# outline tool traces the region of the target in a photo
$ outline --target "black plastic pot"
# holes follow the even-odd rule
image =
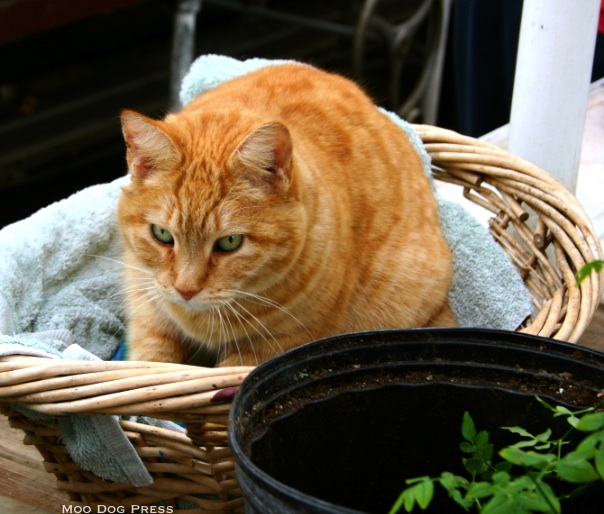
[[[405,479],[425,475],[438,476],[442,470],[464,474],[459,448],[462,413],[469,410],[478,428],[488,430],[495,445],[514,443],[516,437],[497,427],[518,425],[538,434],[552,424],[552,414],[535,401],[536,394],[553,403],[582,407],[595,404],[604,384],[604,354],[574,345],[508,332],[460,329],[420,329],[349,334],[311,343],[282,355],[256,368],[243,383],[231,409],[230,438],[248,514],[329,513],[387,513],[403,487]],[[600,512],[604,491],[600,483],[581,499],[573,499],[572,512]],[[436,496],[429,512],[457,512],[456,505],[443,495]],[[558,418],[556,430],[567,431],[566,422]]]

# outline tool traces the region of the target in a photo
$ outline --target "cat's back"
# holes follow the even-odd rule
[[[268,66],[229,81],[201,95],[182,111],[191,113],[207,110],[242,109],[264,116],[272,116],[290,124],[314,119],[315,123],[322,123],[328,115],[351,117],[351,121],[374,115],[375,107],[373,102],[358,85],[342,76],[324,71],[305,64],[281,64]]]
[[[377,109],[372,99],[354,82],[340,75],[300,63],[271,65],[229,81],[202,94],[181,111],[183,116],[193,118],[196,127],[219,124],[225,134],[241,136],[262,123],[277,122],[285,125],[291,133],[295,148],[306,156],[306,165],[313,161],[336,181],[341,180],[339,166],[345,166],[349,176],[360,175],[367,168],[373,169],[375,174],[391,174],[395,171],[387,162],[410,161],[410,169],[421,170],[421,164],[407,137],[388,117]],[[399,181],[399,171],[393,179]]]

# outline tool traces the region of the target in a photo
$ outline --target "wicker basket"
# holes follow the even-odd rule
[[[0,360],[0,407],[12,425],[25,431],[25,444],[36,445],[43,458],[46,470],[56,475],[58,488],[66,492],[65,505],[82,506],[117,506],[148,505],[162,500],[175,507],[177,498],[195,504],[199,508],[172,512],[243,512],[243,504],[227,439],[227,419],[233,393],[250,368],[205,369],[182,365],[136,362],[61,361],[30,357],[13,357]],[[459,185],[464,196],[494,214],[489,223],[491,233],[509,255],[521,273],[534,302],[534,315],[520,328],[522,332],[576,342],[591,320],[602,294],[602,277],[593,272],[579,287],[575,283],[575,271],[586,263],[602,257],[602,249],[590,221],[574,196],[545,172],[497,147],[450,131],[428,126],[415,126],[432,158],[435,179]],[[78,467],[58,440],[56,422],[31,421],[13,409],[10,403],[22,403],[35,410],[58,417],[66,413],[148,416],[186,423],[187,435],[126,420],[120,423],[155,480],[153,487],[136,488],[131,485],[105,481]]]

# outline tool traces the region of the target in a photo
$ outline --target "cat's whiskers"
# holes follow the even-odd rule
[[[219,325],[220,335],[218,341],[218,354],[220,355],[222,352],[222,347],[226,348],[227,342],[227,337],[224,333],[222,313],[220,311],[220,306],[214,306],[211,310],[215,312],[215,316],[212,316],[210,331],[208,333],[208,340],[212,340],[212,337],[215,331],[215,322]]]
[[[229,341],[231,337],[228,332],[228,327],[222,312],[219,307],[216,307],[215,310],[218,315],[219,326],[220,330],[219,339],[220,342],[225,344]]]
[[[115,276],[110,276],[124,268],[124,263],[105,256],[93,254],[84,254],[84,256],[94,259],[102,259],[117,264],[117,266],[109,267],[105,267],[99,266],[99,273],[90,276],[91,279],[94,279],[110,275],[107,279],[110,286],[112,282],[117,282]],[[112,299],[128,291],[124,289],[119,290],[109,294],[100,304],[101,306],[106,307]],[[112,287],[107,289],[113,290],[117,289],[117,283]],[[123,307],[125,300],[121,301]],[[120,277],[121,279],[121,272]]]
[[[130,277],[129,281],[139,281],[143,284],[148,283],[151,287],[154,283],[152,272],[141,267],[133,266],[114,258],[106,256],[93,254],[85,254],[89,257],[107,261],[118,265],[114,268],[99,271],[99,276],[101,276],[108,272],[113,272],[119,269],[130,268],[141,272],[149,276],[139,277]],[[135,285],[130,287],[123,288],[114,292],[107,297],[104,301],[109,302],[114,298],[121,295],[125,297],[131,292],[142,291],[142,289],[137,289]],[[125,298],[122,302],[122,308],[126,302]]]
[[[131,293],[151,291],[157,289],[152,279],[146,278],[144,283],[139,284],[135,284],[128,287],[122,288],[114,292],[108,296],[105,300],[109,301],[116,297],[120,296],[124,297]],[[148,287],[141,287],[146,285]]]
[[[301,328],[307,333],[311,340],[314,339],[308,327],[298,318],[282,305],[275,301],[260,295],[240,290],[230,290],[230,292],[240,296],[244,299],[259,304],[264,304],[274,308],[287,315]]]
[[[214,324],[217,320],[219,329],[218,342],[218,352],[221,353],[221,347],[224,341],[224,338],[223,331],[224,333],[222,314],[219,307],[213,306],[211,311],[215,313],[215,316],[209,316],[211,319],[210,324],[206,325],[206,338],[211,341],[213,341],[215,332]]]
[[[117,298],[119,299],[119,305],[115,307],[116,311],[117,312],[121,313],[126,311],[128,303],[128,297],[135,293],[143,293],[144,296],[156,290],[152,279],[147,278],[145,283],[117,289],[109,293],[99,304],[106,308]],[[121,322],[122,328],[125,322]],[[148,287],[141,287],[146,285]]]
[[[131,294],[144,292],[143,296],[148,296],[150,292],[157,291],[153,272],[142,267],[131,265],[121,260],[103,255],[91,254],[85,254],[89,257],[110,262],[118,266],[109,270],[104,270],[99,273],[99,276],[109,271],[115,271],[118,269],[122,270],[128,268],[141,272],[145,276],[139,276],[129,277],[129,282],[138,282],[138,284],[133,284],[115,291],[107,296],[103,301],[107,303],[111,302],[114,298],[122,296],[119,312],[123,312],[128,302],[127,297]],[[159,292],[151,296],[147,301],[137,307],[137,310],[147,303],[157,300],[162,300],[161,294]],[[124,328],[128,321],[135,312],[134,310],[126,317],[122,323],[122,328]],[[154,308],[159,308],[156,304]]]
[[[123,268],[130,268],[139,271],[148,275],[153,275],[153,272],[142,267],[129,264],[114,258],[109,257],[100,255],[89,255],[93,257],[106,260],[114,263],[119,265]]]
[[[232,312],[240,323],[240,327],[245,333],[253,353],[257,365],[259,361],[256,352],[255,347],[253,343],[253,339],[245,326],[244,322],[245,322],[257,331],[262,337],[262,334],[243,316],[228,302],[224,301],[223,304],[226,307]],[[233,341],[235,342],[237,349],[239,353],[242,364],[243,364],[243,360],[239,346],[237,342],[238,339],[235,332],[234,328],[231,323],[230,319],[227,317],[228,320],[231,325],[233,336]]]
[[[220,309],[221,308],[216,308],[218,315],[218,319],[220,323],[220,335],[219,344],[220,354],[223,354],[223,347],[225,352],[227,350],[231,339],[233,339],[233,343],[237,350],[238,354],[241,360],[241,352],[236,338],[229,336],[227,327],[224,316]]]
[[[117,338],[119,332],[125,330],[125,320],[122,319],[128,303],[128,293],[136,289],[135,287],[121,287],[114,276],[111,276],[107,279],[110,281],[102,286],[106,286],[107,292],[104,298],[100,298],[97,303],[98,308],[105,309],[109,312],[114,313],[116,321],[119,326],[110,337]],[[109,261],[116,262],[120,265],[112,268],[99,269],[99,274],[90,275],[90,279],[96,279],[108,275],[114,274],[119,269],[123,268],[123,264],[116,260],[97,255],[87,254],[88,257],[108,260]],[[152,280],[148,277],[142,277],[139,279],[147,281],[151,284]]]
[[[160,309],[158,304],[166,301],[163,297],[160,292],[155,292],[155,294],[146,293],[143,297],[148,296],[148,298],[142,303],[136,306],[136,307],[133,311],[128,314],[127,320],[140,309],[149,304],[153,302],[153,306],[156,310]]]
[[[154,294],[152,294],[155,288],[147,288],[150,289],[142,295],[143,297],[148,296],[148,298],[142,303],[136,306],[136,308],[129,312],[121,324],[121,329],[125,329],[128,323],[128,322],[137,311],[142,308],[146,305],[152,302],[153,308],[156,310],[160,309],[157,302],[165,301],[160,293],[156,290]],[[133,304],[125,302],[127,301],[123,299],[122,304],[125,308],[126,304],[131,306]],[[113,337],[117,337],[116,336],[119,330],[113,334]],[[124,307],[122,311],[126,310]]]
[[[248,316],[252,319],[265,331],[266,335],[248,319],[240,313],[240,319],[245,321],[253,328],[254,328],[260,337],[274,350],[276,345],[277,353],[282,353],[283,349],[276,338],[268,327],[256,316],[243,306],[240,302],[236,300],[232,300],[232,302],[245,312]],[[274,345],[270,342],[272,341]]]
[[[243,365],[243,358],[236,333],[232,324],[228,316],[223,316],[219,308],[217,311],[220,317],[221,325],[221,334],[222,332],[222,327],[224,327],[226,336],[224,339],[224,346],[226,350],[229,344],[234,344],[239,356],[241,362]],[[225,322],[225,317],[228,322],[230,326],[232,336],[230,338],[228,335],[227,325]],[[232,306],[227,302],[220,302],[225,307],[226,307],[232,311]],[[237,316],[237,313],[233,311],[236,316]]]

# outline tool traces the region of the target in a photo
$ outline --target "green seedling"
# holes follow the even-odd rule
[[[561,514],[563,503],[575,497],[589,487],[604,481],[604,412],[598,411],[599,406],[574,412],[563,406],[552,406],[537,396],[537,401],[552,412],[554,417],[566,417],[570,429],[559,439],[552,439],[552,430],[535,435],[520,427],[501,427],[521,438],[517,443],[501,449],[497,453],[489,440],[489,433],[484,430],[478,431],[469,413],[463,415],[461,431],[463,439],[459,446],[467,476],[459,476],[446,471],[435,477],[424,476],[407,480],[405,487],[388,514],[395,514],[401,511],[412,512],[417,505],[422,511],[428,508],[434,496],[436,484],[443,487],[452,501],[463,507],[466,511],[484,514],[527,514],[536,513]],[[569,441],[569,437],[574,431],[585,435],[574,447]],[[563,483],[575,485],[571,492],[557,493],[557,486]]]

